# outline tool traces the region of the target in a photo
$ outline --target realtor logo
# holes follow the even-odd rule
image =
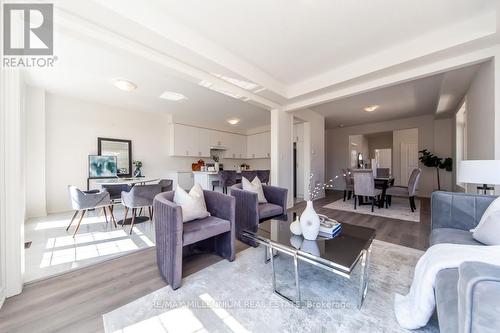
[[[53,55],[53,4],[29,3],[13,3],[11,4],[4,4],[3,11],[3,52],[5,56],[15,56],[36,55],[40,56]],[[21,18],[21,24],[15,24],[16,16]]]

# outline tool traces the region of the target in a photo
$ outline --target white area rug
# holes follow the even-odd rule
[[[175,291],[167,286],[104,315],[103,319],[106,332],[334,332],[338,333],[367,332],[408,332],[397,325],[393,311],[394,292],[404,294],[408,292],[416,262],[424,252],[380,241],[374,241],[367,297],[361,310],[356,308],[359,282],[356,274],[349,280],[300,261],[302,301],[310,301],[310,305],[299,309],[272,293],[271,266],[264,263],[263,247],[251,248],[238,254],[234,262],[222,261],[204,269],[184,279],[181,288]],[[291,257],[280,253],[276,260],[278,288],[287,294],[294,289],[293,267]],[[427,326],[414,332],[439,332],[436,319],[434,317]]]
[[[394,219],[415,222],[420,222],[420,201],[416,198],[415,203],[417,208],[415,212],[411,212],[408,199],[393,197],[392,200],[392,204],[388,209],[375,207],[373,214],[371,211],[371,205],[366,205],[358,206],[356,210],[354,208],[354,199],[344,201],[341,199],[324,206],[324,208],[340,210],[363,214],[378,216]]]

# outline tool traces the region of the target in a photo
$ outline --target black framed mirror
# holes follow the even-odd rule
[[[107,156],[116,156],[117,160],[117,175],[120,177],[131,177],[132,173],[132,144],[131,140],[127,140],[110,138],[104,138],[98,137],[98,155]]]

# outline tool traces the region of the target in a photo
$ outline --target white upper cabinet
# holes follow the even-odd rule
[[[247,158],[270,158],[270,132],[263,132],[265,133],[260,133],[252,135],[247,136]]]
[[[220,146],[227,147],[223,158],[230,159],[270,158],[270,132],[266,132],[248,136],[226,132],[178,124],[170,124],[170,129],[169,156],[181,156],[206,158],[210,157],[210,147]]]

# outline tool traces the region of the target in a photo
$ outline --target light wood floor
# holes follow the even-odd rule
[[[154,247],[92,266],[34,283],[26,285],[22,294],[7,299],[0,313],[0,332],[103,332],[102,315],[167,285],[160,276],[156,266],[156,255]],[[315,202],[315,207],[318,213],[326,214],[343,222],[375,228],[377,232],[377,239],[423,250],[427,248],[430,225],[430,202],[426,199],[422,200],[421,223],[393,220],[377,217],[321,208],[325,205],[342,197],[342,193],[330,191],[326,197]],[[201,254],[185,259],[184,277],[222,260],[215,255]],[[305,203],[299,203],[289,211],[299,213],[305,208]],[[237,250],[240,251],[248,247],[238,242]]]

